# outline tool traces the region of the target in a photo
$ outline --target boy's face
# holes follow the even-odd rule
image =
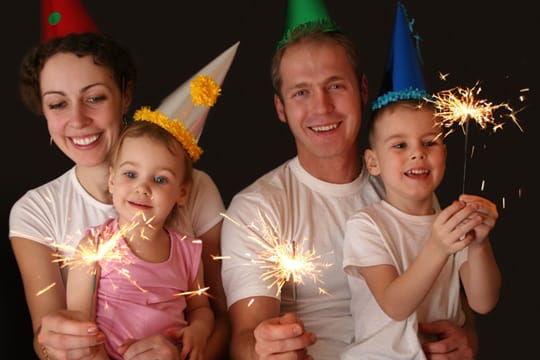
[[[366,150],[365,156],[367,167],[371,174],[380,175],[384,182],[387,194],[387,200],[402,201],[407,199],[420,200],[431,199],[433,193],[443,179],[447,152],[440,127],[436,126],[433,109],[429,106],[418,107],[408,103],[398,103],[384,107],[379,113],[373,128],[371,149]]]

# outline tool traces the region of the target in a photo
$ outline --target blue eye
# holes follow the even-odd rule
[[[134,172],[130,171],[126,171],[125,173],[124,171],[124,175],[128,178],[135,178],[136,176]]]
[[[167,178],[159,176],[160,177],[156,177],[155,176],[154,181],[159,184],[164,184],[168,182]]]

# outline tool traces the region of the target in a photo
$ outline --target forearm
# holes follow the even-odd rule
[[[498,301],[500,292],[501,282],[501,274],[495,259],[491,245],[488,239],[479,244],[474,244],[469,247],[468,259],[465,272],[463,274],[463,281],[468,301],[472,309],[479,313],[484,314],[492,310]]]
[[[392,318],[398,321],[404,320],[417,310],[418,307],[432,287],[447,259],[439,253],[432,251],[429,244],[427,244],[410,266],[404,273],[394,278],[386,287],[382,293],[380,304],[384,311]]]
[[[205,353],[205,360],[221,360],[225,359],[224,354],[228,354],[229,350],[230,336],[230,325],[227,313],[221,314],[216,314],[214,330],[210,336]]]
[[[189,326],[195,329],[199,337],[209,340],[214,330],[215,322],[213,312],[209,306],[204,306],[191,310],[187,318]]]
[[[470,348],[475,358],[479,349],[479,340],[477,331],[476,326],[476,319],[475,315],[468,304],[467,298],[463,292],[460,293],[461,298],[462,308],[465,314],[465,322],[462,327],[467,339],[469,348]]]
[[[230,348],[230,352],[231,360],[257,360],[258,356],[255,351],[255,340],[252,329],[247,329],[249,330],[244,330],[235,334],[233,332],[231,339]]]

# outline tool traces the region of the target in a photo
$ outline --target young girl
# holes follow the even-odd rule
[[[161,113],[149,111],[125,129],[112,151],[109,181],[109,188],[118,217],[108,220],[102,225],[88,229],[75,254],[69,274],[67,286],[67,309],[80,311],[95,319],[106,338],[105,346],[94,358],[107,359],[107,352],[113,359],[120,359],[129,341],[157,333],[167,336],[167,330],[174,327],[185,326],[181,333],[180,358],[201,359],[208,339],[213,329],[214,319],[207,297],[199,292],[204,286],[201,258],[202,245],[200,241],[174,230],[168,226],[177,207],[185,204],[192,179],[192,159],[188,153],[190,147],[196,146],[186,129],[177,122],[165,120]],[[95,249],[98,254],[106,253],[95,261],[86,261],[81,257],[90,249]],[[165,127],[163,121],[176,126]]]

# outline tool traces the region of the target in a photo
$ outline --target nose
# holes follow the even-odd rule
[[[73,105],[70,121],[70,125],[73,127],[78,129],[83,128],[89,124],[92,120],[88,115],[85,108],[83,104],[78,104],[74,106]]]
[[[324,89],[319,89],[317,90],[316,91],[315,102],[313,107],[317,113],[328,113],[334,110],[334,102],[330,93]]]
[[[425,153],[422,148],[418,147],[414,149],[413,150],[411,154],[411,159],[413,160],[420,159],[424,159],[425,157]]]
[[[150,187],[143,181],[142,181],[137,184],[136,189],[137,194],[148,196],[151,194]]]

